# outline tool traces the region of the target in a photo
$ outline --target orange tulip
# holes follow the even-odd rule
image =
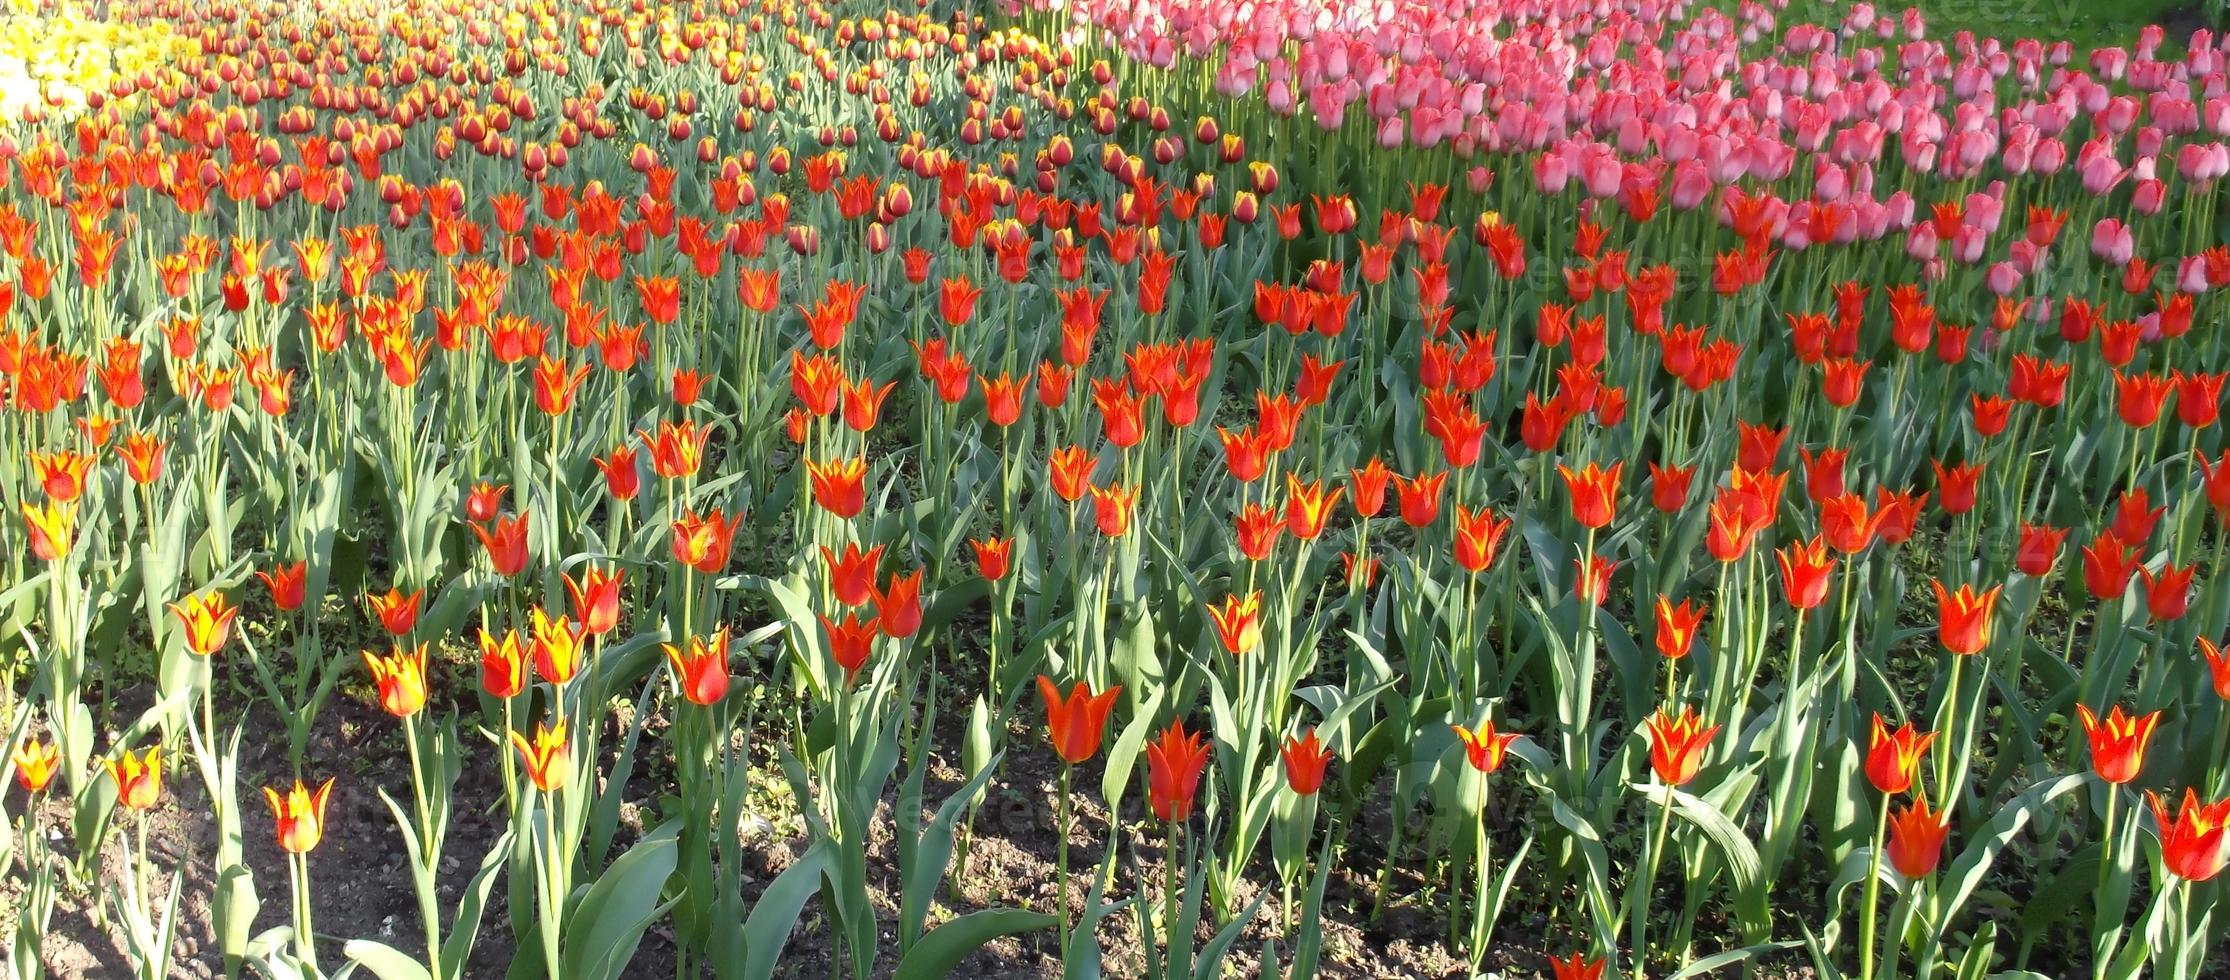
[[[1823,539],[1817,536],[1809,541],[1793,543],[1775,551],[1786,599],[1797,610],[1810,610],[1820,605],[1826,598],[1830,576],[1835,564]]]
[[[1014,538],[973,539],[969,541],[979,572],[984,579],[994,581],[1005,578],[1010,570]]]
[[[813,497],[817,504],[840,518],[849,519],[858,515],[864,507],[864,482],[867,469],[864,455],[823,463],[807,459],[806,464]]]
[[[1049,738],[1058,756],[1068,765],[1077,765],[1091,758],[1098,750],[1108,716],[1121,689],[1120,684],[1096,695],[1082,682],[1075,684],[1065,698],[1049,678],[1042,674],[1037,677],[1038,688],[1047,711]]]
[[[712,431],[693,420],[687,420],[677,424],[668,420],[661,420],[655,434],[642,430],[637,430],[637,437],[651,450],[653,470],[662,477],[670,479],[683,478],[695,475],[702,465],[704,450]]]
[[[538,605],[530,611],[532,634],[532,653],[537,674],[550,684],[563,686],[577,675],[583,658],[586,631],[565,616],[551,618],[544,608]]]
[[[2201,652],[2209,671],[2212,688],[2219,698],[2230,701],[2230,655],[2226,655],[2223,647],[2203,636],[2197,640]]]
[[[290,790],[283,795],[273,788],[265,787],[264,792],[275,817],[277,842],[282,849],[293,854],[304,854],[314,849],[323,838],[327,805],[335,780],[329,777],[313,794],[299,778]]]
[[[2202,882],[2215,877],[2225,865],[2226,824],[2230,824],[2230,799],[2202,805],[2193,789],[2187,788],[2179,809],[2172,819],[2160,795],[2149,791],[2147,795],[2159,833],[2163,866],[2169,873],[2187,881]]]
[[[1553,980],[1601,980],[1606,968],[1607,959],[1584,960],[1582,953],[1574,952],[1566,959],[1549,958]]]
[[[1209,757],[1208,747],[1200,733],[1186,733],[1181,720],[1173,720],[1170,726],[1144,748],[1149,772],[1149,805],[1153,813],[1167,824],[1186,820],[1192,811],[1200,777]]]
[[[703,574],[716,574],[725,569],[733,549],[733,537],[743,518],[741,512],[730,519],[720,509],[716,508],[702,515],[692,511],[685,512],[684,517],[672,524],[672,554],[677,561]]]
[[[1476,727],[1468,729],[1461,725],[1450,725],[1464,748],[1467,763],[1478,772],[1490,774],[1499,770],[1506,760],[1508,746],[1521,736],[1516,732],[1498,733],[1490,718]]]
[[[387,657],[382,657],[367,651],[362,652],[363,659],[375,682],[381,707],[395,717],[404,718],[416,713],[423,707],[427,697],[425,666],[428,646],[421,644],[414,650],[407,651],[398,643]]]
[[[1709,608],[1696,606],[1692,600],[1685,599],[1675,608],[1667,596],[1659,595],[1654,608],[1656,628],[1654,638],[1655,648],[1664,658],[1676,660],[1687,657],[1698,634],[1698,629]]]
[[[161,761],[162,749],[159,745],[149,748],[143,756],[136,756],[128,749],[123,750],[117,759],[103,761],[117,787],[118,802],[127,808],[144,811],[155,805],[161,794]]]
[[[220,650],[228,639],[231,626],[238,614],[238,609],[228,605],[222,593],[212,592],[187,597],[184,601],[167,606],[180,621],[188,650],[200,656],[211,656]]]
[[[623,574],[619,569],[604,569],[589,565],[578,580],[569,575],[562,578],[575,614],[590,635],[603,635],[617,628],[621,612],[621,590]]]
[[[726,695],[730,682],[728,667],[730,652],[730,633],[721,629],[710,637],[691,637],[686,654],[673,644],[661,644],[686,700],[701,706],[714,705]]]
[[[267,587],[274,606],[282,612],[297,611],[306,601],[306,561],[298,561],[291,565],[276,566],[269,570],[259,570],[254,573]]]
[[[872,654],[873,646],[882,629],[876,619],[853,614],[835,622],[824,616],[818,617],[828,638],[830,656],[844,672],[847,684],[853,682]]]
[[[1644,723],[1650,737],[1650,762],[1659,779],[1670,786],[1681,786],[1692,780],[1700,768],[1711,739],[1720,730],[1720,726],[1705,727],[1701,718],[1689,707],[1683,706],[1678,716],[1673,716],[1662,708]]]
[[[1954,592],[1946,590],[1940,580],[1931,580],[1939,605],[1939,639],[1945,648],[1956,654],[1969,655],[1981,652],[1988,644],[1992,613],[2003,586],[1994,586],[1978,594],[1971,584],[1963,584]]]
[[[1948,832],[1948,821],[1945,814],[1930,810],[1925,798],[1917,798],[1910,806],[1895,812],[1888,819],[1889,838],[1886,851],[1894,868],[1908,879],[1921,879],[1933,873],[1940,861],[1943,844]]]
[[[62,501],[50,501],[42,505],[25,502],[19,505],[28,530],[30,549],[34,557],[47,562],[59,561],[68,554],[72,541],[76,512],[76,504]]]
[[[1219,640],[1226,651],[1234,655],[1246,654],[1259,646],[1261,638],[1260,620],[1261,606],[1261,594],[1258,589],[1243,596],[1237,594],[1227,595],[1220,605],[1209,604],[1207,611]]]
[[[1874,713],[1868,751],[1864,764],[1864,770],[1870,782],[1883,793],[1893,795],[1904,792],[1912,786],[1917,775],[1919,763],[1936,738],[1936,733],[1917,733],[1909,722],[1892,732],[1888,730],[1884,718],[1878,713]]]
[[[923,621],[922,588],[927,569],[918,569],[907,575],[892,575],[887,589],[879,588],[873,590],[871,597],[875,605],[877,621],[884,634],[895,639],[906,639],[919,631]]]
[[[471,525],[471,529],[481,542],[496,574],[506,578],[516,577],[524,570],[530,556],[528,546],[528,514],[522,513],[514,517],[498,518],[485,527],[477,524]]]
[[[1574,520],[1588,528],[1601,528],[1608,525],[1614,517],[1618,485],[1623,466],[1623,461],[1614,463],[1607,471],[1594,462],[1588,462],[1578,473],[1561,464],[1556,468],[1567,485],[1571,498],[1571,509]]]
[[[51,782],[59,767],[59,751],[57,745],[28,735],[17,745],[12,754],[18,784],[27,792],[35,794],[44,791]]]
[[[1289,533],[1299,540],[1313,540],[1323,533],[1332,513],[1346,492],[1346,487],[1334,487],[1329,493],[1325,492],[1322,481],[1303,484],[1293,474],[1287,473],[1288,494],[1286,512]]]
[[[1297,736],[1289,736],[1280,749],[1289,788],[1298,795],[1307,796],[1317,793],[1323,784],[1327,767],[1333,756],[1331,748],[1322,744],[1315,730],[1311,729]]]
[[[1456,507],[1455,524],[1454,559],[1458,566],[1471,573],[1482,571],[1493,563],[1497,556],[1502,538],[1512,525],[1512,519],[1496,519],[1491,509],[1483,507],[1475,512],[1459,503]]]
[[[1105,488],[1091,487],[1089,491],[1093,499],[1095,523],[1102,534],[1111,537],[1119,537],[1128,533],[1134,506],[1138,496],[1138,487],[1116,485]]]
[[[2106,782],[2119,785],[2134,781],[2142,768],[2146,749],[2162,716],[2157,710],[2142,716],[2131,716],[2119,705],[2113,706],[2106,718],[2101,719],[2086,705],[2079,704],[2077,710],[2089,743],[2093,769]]]
[[[392,589],[385,595],[370,594],[366,597],[369,607],[387,632],[398,637],[408,634],[416,624],[424,594],[422,589],[405,596],[397,589]]]
[[[881,544],[863,551],[857,543],[847,543],[841,554],[826,545],[818,546],[828,573],[831,593],[839,603],[854,608],[866,605],[872,598],[878,567],[885,548]]]
[[[568,780],[568,760],[567,721],[561,718],[554,728],[539,721],[531,741],[516,730],[508,734],[511,743],[520,755],[531,782],[543,793],[553,793],[565,786]]]
[[[527,674],[527,652],[519,634],[516,630],[507,631],[499,641],[482,626],[479,635],[479,647],[481,655],[481,685],[489,695],[500,699],[516,696],[525,688]]]

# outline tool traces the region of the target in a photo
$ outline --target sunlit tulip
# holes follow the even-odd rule
[[[389,655],[383,657],[363,650],[362,657],[374,680],[381,708],[397,718],[406,718],[418,712],[427,700],[426,645],[422,644],[411,650],[397,644]]]
[[[1892,795],[1904,792],[1914,784],[1920,762],[1937,737],[1936,733],[1917,733],[1909,722],[1891,732],[1879,712],[1875,713],[1864,768],[1867,777],[1877,790]]]
[[[700,706],[714,705],[724,697],[729,687],[730,634],[723,629],[708,637],[690,637],[686,652],[673,644],[661,644],[675,679],[685,699]]]
[[[1047,713],[1049,737],[1057,755],[1068,765],[1076,765],[1088,760],[1098,752],[1108,716],[1121,689],[1119,684],[1095,695],[1083,682],[1076,683],[1064,697],[1048,676],[1037,676],[1037,685]]]
[[[1318,792],[1324,781],[1327,767],[1333,756],[1332,748],[1321,743],[1316,730],[1312,728],[1297,736],[1289,736],[1282,744],[1280,752],[1288,787],[1297,795],[1310,796]]]
[[[561,718],[554,727],[538,721],[531,739],[516,730],[509,733],[509,741],[518,753],[531,783],[544,794],[554,793],[566,786],[569,778],[568,722]]]
[[[1209,757],[1209,749],[1200,733],[1186,733],[1181,720],[1173,720],[1168,728],[1144,747],[1148,765],[1149,807],[1156,817],[1168,824],[1186,820],[1192,811],[1200,777]]]
[[[299,778],[285,794],[266,786],[263,791],[274,814],[277,841],[281,849],[293,854],[304,854],[314,849],[324,836],[327,806],[335,780],[330,777],[313,792]]]
[[[229,638],[232,625],[240,611],[229,604],[221,592],[208,592],[194,595],[168,606],[181,625],[187,649],[193,653],[205,657],[213,655],[221,649]]]
[[[1670,786],[1682,786],[1694,779],[1702,764],[1704,754],[1720,726],[1704,726],[1702,718],[1689,707],[1683,706],[1677,717],[1662,708],[1643,723],[1650,740],[1650,764],[1660,780]]]
[[[1930,809],[1924,798],[1919,798],[1908,806],[1891,814],[1888,819],[1888,840],[1886,850],[1892,866],[1907,879],[1916,880],[1932,874],[1940,862],[1943,845],[1949,827],[1947,815]]]
[[[2116,704],[2102,720],[2087,705],[2077,704],[2077,713],[2088,739],[2093,770],[2105,781],[2114,784],[2126,784],[2136,779],[2143,766],[2146,749],[2162,717],[2162,712],[2156,711],[2133,717]]]
[[[104,760],[104,764],[116,786],[118,804],[131,809],[144,811],[156,805],[161,795],[162,763],[162,749],[160,745],[151,747],[142,755],[136,755],[129,749],[122,750],[116,759]]]

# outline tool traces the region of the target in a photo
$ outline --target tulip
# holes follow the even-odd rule
[[[2209,671],[2212,687],[2217,696],[2226,701],[2230,701],[2230,654],[2226,654],[2224,648],[2208,638],[2201,637],[2196,640]]]
[[[517,695],[524,689],[527,677],[527,652],[519,634],[516,630],[507,631],[500,640],[482,627],[479,633],[479,647],[481,655],[481,686],[491,697],[506,699]]]
[[[2117,785],[2126,784],[2136,779],[2143,765],[2145,751],[2163,714],[2155,711],[2142,716],[2131,716],[2117,704],[2102,721],[2087,705],[2078,704],[2077,711],[2089,743],[2093,770],[2106,782]]]
[[[428,646],[421,644],[413,650],[405,650],[398,642],[388,656],[382,657],[367,651],[362,651],[362,657],[375,682],[380,706],[396,718],[406,718],[416,713],[424,706],[427,696],[427,680],[425,670]]]
[[[1937,737],[1936,733],[1917,733],[1909,722],[1890,732],[1881,714],[1875,713],[1868,752],[1864,764],[1865,774],[1875,788],[1885,794],[1894,795],[1908,790],[1916,779],[1919,763]]]
[[[693,704],[708,706],[718,703],[726,694],[730,683],[728,668],[730,652],[730,634],[724,629],[708,637],[691,637],[687,652],[672,644],[661,645],[684,697]]]
[[[972,550],[979,572],[984,579],[994,581],[1004,579],[1010,571],[1014,539],[1010,538],[972,539],[968,542]]]
[[[1888,820],[1889,838],[1886,850],[1892,866],[1907,879],[1916,880],[1932,874],[1940,861],[1943,844],[1948,832],[1948,820],[1944,813],[1931,811],[1925,799],[1920,797],[1907,807],[1892,814]]]
[[[1118,485],[1105,488],[1095,486],[1088,488],[1093,500],[1095,523],[1101,534],[1110,537],[1121,537],[1128,532],[1139,489],[1135,486],[1127,487]]]
[[[1186,733],[1181,720],[1173,720],[1170,726],[1145,747],[1149,780],[1149,806],[1156,817],[1168,824],[1187,820],[1192,811],[1200,777],[1209,757],[1208,747],[1200,733]]]
[[[396,637],[407,635],[415,627],[423,599],[423,588],[405,596],[397,589],[392,589],[385,596],[373,594],[366,597],[372,612],[387,632]]]
[[[555,793],[568,783],[568,722],[561,718],[554,727],[538,721],[531,740],[518,731],[509,732],[509,740],[520,756],[529,779],[538,790],[545,794]]]
[[[239,610],[228,605],[222,593],[211,592],[189,597],[182,601],[168,606],[180,622],[188,650],[202,657],[211,656],[221,649],[229,637],[231,625],[237,617]]]
[[[617,569],[606,570],[592,565],[586,568],[579,580],[569,575],[562,577],[575,615],[589,635],[605,635],[618,627],[621,611],[622,572]]]
[[[1661,595],[1656,598],[1654,609],[1655,621],[1654,644],[1658,653],[1669,660],[1679,660],[1689,655],[1708,608],[1695,605],[1692,600],[1684,598],[1677,607],[1672,605],[1668,597]]]
[[[923,618],[923,611],[921,595],[926,569],[917,569],[909,575],[893,575],[887,589],[875,589],[871,596],[876,609],[876,618],[884,634],[895,639],[902,639],[913,636],[920,628]]]
[[[1978,594],[1971,584],[1963,584],[1954,592],[1947,591],[1940,580],[1931,580],[1939,605],[1939,638],[1942,645],[1953,653],[1969,655],[1981,652],[1988,644],[1992,613],[2003,586],[1994,586]]]
[[[51,742],[27,736],[12,751],[17,783],[28,793],[37,794],[46,789],[59,769],[60,756],[58,746]]]
[[[1610,579],[1620,562],[1608,559],[1600,555],[1590,555],[1574,560],[1575,575],[1574,595],[1590,605],[1600,606],[1607,595]]]
[[[1109,714],[1121,689],[1120,684],[1096,695],[1082,682],[1075,684],[1065,698],[1049,678],[1042,674],[1036,679],[1047,713],[1049,738],[1057,754],[1066,765],[1074,766],[1088,760],[1097,753]]]
[[[1650,762],[1659,779],[1670,786],[1681,786],[1693,780],[1702,764],[1704,754],[1720,726],[1704,727],[1702,718],[1690,707],[1683,706],[1677,717],[1662,708],[1646,721],[1644,726],[1650,737]]]
[[[577,675],[583,658],[586,631],[566,616],[551,618],[543,607],[537,606],[530,611],[532,639],[531,648],[536,672],[544,681],[561,687]]]
[[[1549,958],[1552,975],[1552,980],[1601,980],[1609,960],[1602,958],[1587,961],[1580,952],[1574,952],[1567,959]]]
[[[1514,732],[1497,732],[1494,723],[1490,719],[1481,722],[1477,727],[1468,729],[1461,725],[1451,725],[1451,729],[1457,736],[1464,750],[1467,763],[1481,773],[1490,774],[1499,770],[1506,760],[1508,746],[1521,736]]]
[[[1335,487],[1327,494],[1321,480],[1303,484],[1293,474],[1287,473],[1288,496],[1285,510],[1289,532],[1299,540],[1314,540],[1322,534],[1332,513],[1346,492],[1346,487]]]
[[[130,809],[144,811],[154,806],[160,797],[162,769],[161,764],[162,748],[158,745],[149,748],[144,755],[137,756],[129,749],[123,750],[117,759],[103,761],[116,786],[118,803]]]
[[[2204,882],[2218,875],[2224,866],[2226,824],[2230,824],[2230,800],[2201,805],[2194,789],[2187,788],[2179,809],[2172,818],[2160,794],[2148,792],[2147,796],[2158,828],[2164,870],[2188,882]]]
[[[1590,529],[1599,529],[1609,524],[1615,515],[1615,506],[1618,484],[1623,462],[1614,463],[1607,471],[1594,462],[1589,462],[1578,473],[1561,464],[1556,468],[1567,485],[1571,498],[1571,512],[1575,521]]]
[[[844,672],[847,686],[854,682],[872,654],[873,644],[881,632],[881,625],[874,619],[850,613],[840,620],[832,620],[825,616],[818,617],[828,640],[830,657]]]
[[[265,787],[264,793],[274,815],[277,841],[281,849],[293,854],[305,854],[314,849],[323,837],[327,805],[335,780],[329,778],[312,793],[299,778],[284,796],[276,789]]]
[[[819,549],[828,572],[829,586],[833,597],[843,605],[856,608],[868,604],[872,598],[878,566],[885,549],[881,544],[863,551],[857,543],[847,543],[841,555],[826,545],[821,545]]]
[[[1320,743],[1316,730],[1312,728],[1297,736],[1288,736],[1280,750],[1288,786],[1296,795],[1309,796],[1316,794],[1323,784],[1327,767],[1334,755],[1330,747]]]
[[[2087,589],[2094,599],[2103,600],[2121,597],[2136,569],[2136,558],[2112,531],[2104,531],[2099,534],[2091,544],[2081,549],[2083,578]]]
[[[2136,572],[2145,585],[2147,609],[2153,618],[2163,621],[2173,621],[2181,618],[2189,611],[2191,583],[2198,566],[2193,564],[2180,567],[2165,563],[2159,572],[2140,566]]]
[[[1827,594],[1830,575],[1836,560],[1829,556],[1824,539],[1816,536],[1808,542],[1796,542],[1775,551],[1786,598],[1793,608],[1803,611],[1815,608],[1823,602]]]
[[[477,524],[470,527],[483,545],[495,573],[506,578],[516,577],[523,571],[529,558],[528,543],[528,514],[522,513],[515,517],[497,519],[485,528]]]
[[[1448,476],[1448,470],[1429,475],[1422,475],[1414,479],[1397,476],[1393,478],[1397,488],[1400,512],[1404,522],[1415,528],[1423,528],[1433,523],[1439,511],[1441,493]]]
[[[866,459],[860,455],[824,463],[808,459],[806,463],[813,499],[819,506],[840,518],[849,519],[857,516],[865,506],[864,482],[866,473]]]
[[[306,601],[306,561],[298,561],[291,565],[277,566],[269,570],[259,570],[254,573],[266,585],[275,608],[283,612],[297,611]]]
[[[1207,607],[1207,612],[1219,640],[1226,652],[1237,656],[1250,652],[1260,644],[1261,593],[1257,590],[1242,596],[1235,594],[1226,596],[1220,605],[1212,604]]]

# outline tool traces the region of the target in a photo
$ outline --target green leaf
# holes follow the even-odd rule
[[[660,903],[660,895],[677,862],[675,837],[679,825],[669,824],[645,838],[612,863],[583,896],[566,922],[562,966],[568,980],[614,980],[632,957],[644,931],[670,903]]]
[[[359,964],[380,980],[432,980],[424,965],[391,947],[376,941],[358,939],[347,941],[342,951],[354,964]]]
[[[961,962],[981,947],[999,938],[1059,926],[1061,920],[1049,914],[1014,908],[990,908],[963,915],[926,933],[908,952],[897,967],[892,980],[936,980],[951,975]]]
[[[820,889],[822,875],[829,863],[826,845],[816,844],[770,884],[760,896],[743,925],[745,936],[745,956],[738,976],[743,980],[766,980],[771,977],[804,905]],[[718,964],[724,980],[728,977],[727,964]]]
[[[945,800],[915,846],[913,863],[906,871],[901,913],[902,931],[908,935],[919,935],[927,916],[929,904],[940,887],[954,850],[955,826],[961,816],[995,772],[1001,754],[993,756],[963,788]]]

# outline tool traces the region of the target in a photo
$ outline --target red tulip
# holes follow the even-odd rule
[[[1036,679],[1047,712],[1049,737],[1058,756],[1068,765],[1076,765],[1088,760],[1096,754],[1103,736],[1107,718],[1122,687],[1117,685],[1095,695],[1085,683],[1076,683],[1065,698],[1049,678],[1041,674]]]
[[[1888,820],[1889,838],[1886,850],[1893,867],[1908,879],[1920,879],[1932,874],[1940,862],[1943,843],[1948,833],[1948,820],[1943,813],[1931,811],[1924,799],[1917,799],[1909,806],[1892,814]]]
[[[1200,733],[1186,733],[1181,720],[1173,720],[1168,728],[1145,748],[1149,774],[1149,805],[1155,816],[1168,824],[1186,820],[1192,811],[1200,777],[1210,756],[1208,748]]]
[[[2142,716],[2132,716],[2116,704],[2105,719],[2101,719],[2086,705],[2077,704],[2078,715],[2088,739],[2094,771],[2106,782],[2119,785],[2134,781],[2142,768],[2146,749],[2163,713],[2155,711]]]
[[[1936,738],[1936,733],[1917,733],[1909,722],[1890,732],[1880,714],[1875,713],[1864,769],[1867,777],[1877,790],[1890,795],[1901,793],[1913,786],[1919,763]]]
[[[2003,586],[1994,586],[1978,594],[1971,584],[1961,584],[1956,592],[1947,591],[1940,580],[1931,580],[1939,604],[1939,638],[1942,645],[1955,654],[1973,654],[1981,652],[1988,644],[1992,613]]]

